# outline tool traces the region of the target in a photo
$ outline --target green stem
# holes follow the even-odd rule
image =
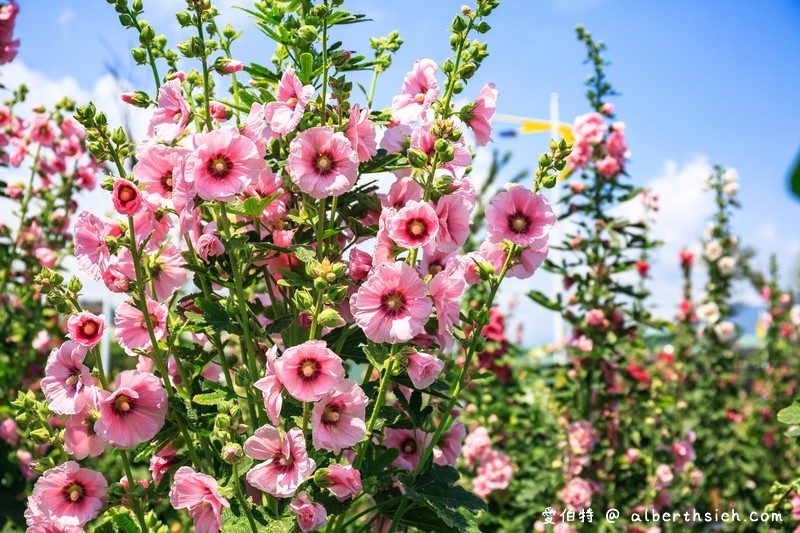
[[[393,345],[380,381],[379,389],[374,408],[367,424],[366,433],[366,440],[362,441],[358,454],[353,463],[353,467],[357,469],[363,461],[363,457],[366,445],[378,419],[380,411],[383,406],[391,377],[394,367],[397,345]]]
[[[210,81],[209,71],[207,63],[207,52],[205,49],[205,45],[203,45],[203,51],[201,55],[201,61],[203,81],[204,109],[206,121],[206,130],[209,131],[214,128],[210,110],[210,89],[209,85]],[[197,12],[197,25],[199,39],[201,43],[205,42],[203,29],[202,14]]]
[[[120,450],[120,456],[128,482],[128,492],[133,492],[135,480],[132,473],[126,450]],[[142,533],[149,531],[145,520],[144,513],[139,504],[139,500],[131,498],[131,504],[140,526]]]
[[[328,73],[327,48],[327,27],[328,23],[327,12],[323,20],[322,33],[322,66],[323,70],[322,75],[322,85],[321,89],[322,105],[322,124],[323,126],[327,124],[327,95]],[[324,2],[327,9],[327,0]]]
[[[257,533],[258,529],[249,507],[247,506],[245,497],[243,493],[240,481],[239,466],[234,462],[233,467],[234,481],[237,497],[244,512],[248,520],[250,526],[253,533]]]
[[[371,108],[374,96],[378,74],[377,70],[373,69],[373,73],[370,87],[369,92],[367,98],[367,107]]]

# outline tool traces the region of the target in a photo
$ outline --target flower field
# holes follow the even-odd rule
[[[746,201],[736,169],[718,164],[709,170],[698,190],[713,205],[702,242],[664,242],[656,236],[662,196],[633,175],[626,118],[606,45],[581,25],[574,32],[587,57],[584,110],[567,122],[527,121],[552,137],[545,152],[514,154],[527,168],[514,176],[509,155],[494,150],[489,166],[476,163],[507,133],[497,126],[506,80],[482,81],[481,68],[490,56],[495,12],[514,8],[509,1],[477,0],[437,22],[448,56],[398,62],[404,38],[395,31],[347,51],[339,39],[370,19],[342,0],[240,1],[248,24],[240,28],[221,21],[228,3],[200,0],[168,3],[181,38],[174,42],[148,21],[151,1],[108,0],[85,9],[113,11],[135,43],[130,56],[147,82],[115,91],[115,103],[145,120],[141,134],[116,111],[67,93],[52,106],[28,101],[29,88],[4,74],[0,111],[0,339],[0,532],[353,532],[792,531],[800,524],[799,409],[800,321],[797,280],[787,280],[775,255],[764,272],[757,245],[737,236],[735,220]],[[666,314],[655,312],[653,257],[666,245],[679,246],[680,305]],[[0,75],[26,45],[17,32],[29,5],[0,0]],[[736,312],[743,285],[760,294],[757,342],[748,342]],[[546,328],[520,310],[521,299],[558,323],[553,343],[530,343],[512,323],[528,331]],[[270,52],[251,63],[240,60],[242,31],[255,32]],[[382,81],[390,70],[404,73],[397,87]],[[550,291],[535,283],[546,275],[558,284]]]

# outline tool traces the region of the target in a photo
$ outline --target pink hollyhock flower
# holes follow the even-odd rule
[[[325,341],[307,341],[303,344],[285,350],[282,356],[275,360],[275,371],[280,381],[292,397],[304,402],[314,402],[333,391],[343,382],[345,375],[341,358],[328,348]]]
[[[573,478],[561,492],[561,497],[568,509],[574,511],[586,508],[591,505],[592,497],[592,488],[589,482],[580,478]]]
[[[452,180],[463,179],[467,167],[472,163],[472,156],[463,137],[456,142],[451,142],[450,145],[453,149],[453,159],[450,161],[440,166],[436,173],[437,178],[446,178]],[[435,144],[436,140],[431,132],[432,123],[426,123],[413,130],[411,137],[411,148],[415,149],[427,154],[429,160],[432,159],[435,153]]]
[[[300,428],[296,427],[288,431],[281,439],[277,429],[269,424],[257,429],[254,434],[246,440],[243,448],[246,455],[254,459],[264,461],[247,472],[246,479],[253,487],[278,497],[291,497],[302,483],[309,478],[316,468],[316,463],[307,456],[306,443]]]
[[[442,437],[434,450],[434,463],[441,465],[446,465],[455,466],[462,451],[462,442],[466,434],[466,428],[462,422],[454,421],[451,426]]]
[[[174,476],[174,482],[169,494],[171,506],[176,509],[186,508],[193,520],[196,533],[217,533],[222,527],[221,517],[222,507],[230,507],[228,500],[222,497],[219,492],[217,481],[211,476],[194,471],[191,467],[183,466],[177,470]]]
[[[546,246],[549,236],[556,222],[556,217],[546,199],[541,196],[522,186],[512,186],[507,190],[495,196],[485,210],[490,241],[497,242],[507,239],[515,244],[536,249],[540,249]]]
[[[296,513],[298,526],[303,533],[318,530],[327,525],[327,512],[322,505],[310,501],[305,491],[303,491],[298,494],[297,498],[290,503],[289,507]]]
[[[615,122],[613,125],[613,129],[609,135],[607,141],[607,147],[610,156],[618,161],[620,167],[624,167],[624,161],[629,155],[627,144],[624,134],[624,124],[621,122]]]
[[[45,146],[51,146],[57,134],[47,114],[37,114],[31,121],[31,129],[30,134],[31,140]]]
[[[439,95],[439,86],[436,80],[436,75],[438,68],[435,62],[429,59],[424,59],[416,62],[412,70],[406,74],[402,85],[401,94],[394,97],[392,101],[392,119],[403,125],[412,125],[420,119],[428,120],[430,107],[435,102]]]
[[[174,183],[173,173],[182,166],[185,150],[181,148],[159,145],[150,145],[138,155],[138,161],[133,168],[133,175],[149,194],[152,201],[164,206],[171,206],[173,193]]]
[[[282,400],[283,386],[278,376],[276,366],[277,350],[277,346],[273,345],[266,353],[266,362],[265,377],[258,380],[252,386],[262,391],[265,408],[270,421],[277,426],[280,422],[280,415],[282,408]]]
[[[117,212],[123,215],[133,215],[141,208],[142,200],[140,193],[135,184],[125,179],[115,178],[112,194],[112,202]]]
[[[371,255],[356,248],[353,248],[350,252],[346,273],[353,282],[361,282],[367,278],[372,267],[372,257]]]
[[[638,449],[634,448],[629,448],[626,452],[626,460],[631,464],[637,461],[640,456],[640,453]]]
[[[330,196],[338,196],[350,190],[356,182],[358,170],[358,156],[347,137],[342,133],[336,132],[330,127],[314,127],[300,133],[291,143],[288,164],[290,178],[301,190],[316,199],[321,199]]]
[[[796,492],[792,492],[790,499],[790,504],[792,508],[791,511],[791,515],[793,520],[800,520],[800,495]]]
[[[400,152],[404,149],[404,145],[408,147],[408,138],[411,134],[412,128],[406,125],[401,125],[394,121],[386,127],[380,142],[380,147],[387,151],[388,154]]]
[[[41,387],[52,411],[61,414],[75,414],[83,410],[88,401],[87,390],[93,386],[88,367],[83,364],[87,351],[86,347],[78,345],[71,341],[66,341],[58,348],[53,350],[49,356],[45,370],[45,377],[41,381]]]
[[[480,426],[467,435],[463,446],[463,452],[466,463],[471,468],[485,459],[491,450],[491,440],[488,431],[485,427]]]
[[[39,520],[51,521],[67,526],[81,526],[96,517],[105,504],[108,484],[102,474],[88,469],[81,468],[77,462],[70,461],[46,471],[34,486],[33,491],[28,501],[28,508],[25,515],[29,525],[35,525]]]
[[[254,142],[242,135],[231,125],[206,133],[196,134],[193,138],[195,149],[186,159],[184,166],[184,178],[193,183],[197,195],[206,200],[230,201],[258,178],[264,166],[264,162]]]
[[[311,423],[314,449],[325,449],[338,454],[342,449],[353,446],[361,440],[366,433],[365,415],[368,398],[357,384],[353,380],[345,379],[337,386],[335,390],[325,395],[314,405],[311,416]]]
[[[331,464],[328,468],[328,472],[325,477],[328,489],[332,492],[337,499],[342,502],[361,493],[362,489],[361,475],[359,471],[350,465]]]
[[[368,279],[350,299],[350,306],[355,321],[364,331],[367,338],[378,343],[385,342],[398,343],[407,342],[422,332],[432,310],[432,302],[427,296],[427,287],[416,271],[403,262],[385,262],[376,267]]]
[[[596,162],[596,166],[601,175],[607,178],[611,178],[617,175],[621,171],[621,167],[618,161],[614,158],[610,156],[607,156],[602,159]]]
[[[580,420],[570,424],[567,429],[568,442],[573,453],[577,455],[582,455],[587,453],[592,450],[599,440],[599,436],[596,430],[586,420]]]
[[[607,324],[604,311],[601,309],[592,309],[587,312],[586,319],[588,325],[592,327],[605,327]]]
[[[34,251],[34,256],[40,261],[41,265],[46,267],[51,268],[55,265],[56,260],[56,256],[54,252],[49,247],[45,246],[38,246]]]
[[[0,422],[0,439],[15,447],[18,445],[19,441],[18,427],[14,419],[8,418]]]
[[[416,248],[424,246],[433,241],[439,231],[439,220],[436,213],[429,203],[410,201],[399,211],[389,216],[386,227],[391,239],[400,246],[406,248]]]
[[[102,279],[104,284],[111,292],[120,293],[129,291],[131,278],[125,268],[118,264],[110,264],[102,273]]]
[[[675,469],[677,472],[681,472],[687,464],[696,461],[696,455],[692,444],[686,440],[682,440],[675,443],[670,449],[675,457]]]
[[[669,466],[665,464],[660,464],[656,469],[656,476],[662,483],[667,484],[671,483],[674,478],[673,472]]]
[[[243,70],[243,65],[242,61],[237,60],[233,59],[228,59],[226,62],[225,60],[222,69],[222,71],[227,74],[232,74]]]
[[[434,241],[436,250],[445,253],[453,252],[460,248],[467,240],[470,230],[470,208],[464,198],[457,194],[450,194],[439,199],[436,205],[436,212],[439,222],[439,230]]]
[[[78,216],[74,231],[74,247],[79,269],[95,281],[99,281],[103,270],[108,263],[110,257],[110,253],[105,237],[119,235],[119,225],[111,219],[98,217],[87,211],[82,211]]]
[[[182,135],[190,119],[190,107],[181,94],[181,82],[178,78],[169,81],[159,89],[158,102],[158,108],[154,113],[149,123],[148,135],[166,143],[170,143]]]
[[[592,112],[576,117],[574,122],[573,129],[576,138],[590,144],[599,144],[603,139],[608,127],[603,117],[598,113]]]
[[[94,427],[100,437],[122,449],[128,449],[150,440],[155,436],[164,424],[167,411],[167,396],[159,378],[151,373],[134,370],[127,370],[118,374],[115,380],[115,392],[101,391],[101,399],[98,406],[101,415]]]
[[[70,339],[77,344],[91,349],[98,344],[104,334],[104,315],[96,315],[86,311],[71,315],[68,320],[67,325],[68,334]]]
[[[224,121],[229,118],[228,109],[223,103],[215,101],[211,101],[209,105],[209,109],[212,117],[219,121]]]
[[[303,85],[293,69],[288,69],[283,75],[278,86],[276,97],[276,101],[268,103],[264,108],[264,115],[272,131],[283,136],[296,129],[302,118],[306,106],[311,99],[315,88],[311,85]]]
[[[169,300],[176,290],[180,289],[184,284],[188,278],[188,272],[184,267],[185,263],[178,248],[174,243],[170,242],[157,248],[153,242],[152,251],[158,253],[157,257],[151,258],[151,265],[150,272],[156,293],[153,296],[149,283],[146,291],[149,296],[155,298],[160,301],[165,301]]]
[[[198,239],[196,245],[198,255],[203,259],[207,261],[211,257],[218,256],[224,254],[225,250],[224,245],[218,236],[212,233],[208,233],[204,232]]]
[[[65,425],[64,442],[64,448],[78,460],[82,460],[88,457],[95,457],[100,455],[104,452],[106,444],[95,432],[93,427],[96,420],[96,415],[91,412],[97,407],[94,399],[99,390],[89,395],[92,400],[81,412],[70,416]]]
[[[593,341],[589,338],[583,335],[582,335],[577,338],[572,340],[569,344],[574,347],[581,352],[586,353],[593,351]]]
[[[412,178],[407,176],[398,179],[391,185],[386,195],[378,194],[382,207],[387,208],[402,209],[408,202],[412,201],[421,202],[423,198],[424,192],[423,188]]]
[[[460,307],[466,288],[466,283],[462,263],[457,260],[450,260],[445,269],[436,274],[429,282],[429,291],[437,312],[438,330],[439,335],[443,335],[459,322]]]
[[[171,467],[179,462],[177,455],[177,450],[168,445],[155,453],[150,459],[150,464],[149,469],[151,472],[153,480],[156,485],[160,484],[163,475],[167,473]]]
[[[395,448],[400,450],[400,455],[392,463],[393,466],[413,471],[418,466],[420,459],[420,452],[426,448],[430,441],[431,435],[427,433],[417,430],[386,428],[385,432],[385,436],[382,444],[388,448]]]
[[[141,311],[130,302],[126,300],[115,310],[115,337],[122,348],[130,355],[134,355],[133,350],[152,350],[152,342],[146,325],[145,318]],[[156,341],[163,340],[166,336],[166,320],[168,312],[166,306],[148,298],[146,304]]]
[[[376,135],[376,131],[373,123],[369,120],[370,112],[369,107],[361,111],[356,103],[351,109],[348,125],[345,134],[350,141],[353,149],[357,152],[358,158],[360,162],[365,162],[370,160],[377,152]]]
[[[427,354],[415,352],[408,356],[408,363],[407,372],[415,388],[419,390],[424,390],[432,384],[444,368],[444,362],[435,356]]]
[[[45,330],[40,330],[35,336],[30,345],[38,352],[43,352],[47,350],[50,346],[52,339],[49,333]]]
[[[482,463],[477,470],[477,475],[473,482],[473,490],[479,497],[486,498],[493,491],[507,488],[513,475],[513,469],[511,465],[509,457],[504,453],[499,451],[491,451],[487,455]]]
[[[494,83],[487,83],[480,90],[472,107],[468,112],[469,116],[466,121],[468,125],[473,131],[475,135],[477,143],[481,146],[485,146],[488,142],[492,142],[491,135],[491,120],[496,110],[496,103],[499,93],[495,88]]]

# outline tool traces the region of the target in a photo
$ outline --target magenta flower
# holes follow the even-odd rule
[[[344,501],[361,493],[362,489],[361,475],[359,471],[350,465],[342,465],[333,463],[329,466],[327,475],[325,477],[326,483],[330,483],[327,487],[339,501]]]
[[[385,437],[383,441],[383,445],[388,448],[395,448],[400,450],[400,455],[393,461],[392,465],[401,468],[414,471],[418,465],[421,457],[421,453],[428,445],[430,441],[431,435],[422,431],[418,430],[387,428],[385,431]]]
[[[366,337],[375,342],[384,342],[399,343],[406,342],[423,332],[433,306],[427,295],[427,287],[416,271],[403,262],[387,262],[376,266],[367,280],[350,299],[350,306],[355,322],[364,330]]]
[[[190,119],[190,107],[181,94],[181,83],[179,79],[174,79],[169,81],[159,89],[158,102],[158,108],[154,113],[149,123],[148,135],[166,143],[172,142],[183,134]]]
[[[362,439],[366,433],[365,417],[368,398],[358,385],[353,380],[345,379],[337,387],[334,391],[324,396],[314,405],[311,416],[312,437],[315,450],[325,449],[338,454],[342,448],[352,447]]]
[[[387,221],[386,228],[391,239],[400,246],[407,248],[417,248],[427,245],[436,238],[439,228],[439,220],[433,208],[429,203],[410,201],[401,209],[390,215]]]
[[[416,389],[423,390],[431,385],[444,368],[444,362],[435,356],[427,354],[414,352],[408,356],[408,364],[407,371],[412,383]]]
[[[276,359],[274,367],[278,378],[290,395],[300,401],[307,402],[317,401],[325,395],[331,393],[343,382],[345,374],[341,358],[328,348],[325,341],[307,341],[301,345],[286,349],[282,356]]]
[[[576,511],[590,506],[592,499],[592,488],[589,482],[580,478],[573,478],[561,492],[561,497],[564,503],[569,510]],[[492,452],[493,454],[502,452]],[[501,476],[492,476],[496,478]]]
[[[46,471],[34,486],[25,515],[28,525],[34,526],[37,522],[50,521],[66,526],[81,526],[95,518],[106,503],[107,482],[101,473],[82,468],[75,461],[69,461],[61,465]]]
[[[258,180],[261,171],[264,167],[264,162],[255,144],[248,138],[240,134],[234,126],[227,126],[207,133],[196,134],[193,138],[195,149],[186,159],[184,166],[184,178],[194,183],[196,194],[206,200],[230,201],[252,183]]]
[[[119,225],[111,219],[98,217],[87,211],[83,211],[79,214],[74,230],[74,237],[75,255],[77,259],[79,269],[95,281],[99,281],[103,270],[108,263],[110,256],[110,251],[106,242],[106,236],[119,235]]]
[[[298,494],[297,498],[290,503],[289,507],[296,513],[298,526],[303,533],[318,530],[327,525],[327,512],[322,505],[310,501],[305,491],[303,491]]]
[[[311,99],[315,88],[311,85],[303,86],[293,69],[288,69],[283,75],[279,84],[276,96],[276,101],[268,103],[264,108],[264,115],[272,131],[284,136],[297,128],[302,118],[306,106]]]
[[[345,134],[350,141],[353,149],[357,152],[359,161],[364,162],[369,161],[377,152],[376,135],[376,131],[373,123],[369,120],[370,112],[369,107],[362,111],[357,104],[351,108],[349,121]]]
[[[405,125],[412,125],[420,119],[428,120],[430,107],[435,102],[439,95],[439,86],[436,80],[436,75],[438,68],[435,62],[429,59],[417,60],[411,71],[407,73],[404,79],[400,95],[395,96],[392,101],[392,118],[400,124]]]
[[[221,517],[222,507],[230,507],[229,501],[220,495],[217,482],[213,477],[194,471],[191,467],[183,466],[177,470],[174,476],[174,483],[169,493],[171,506],[176,509],[186,508],[193,520],[196,533],[217,533],[222,527]]]
[[[152,344],[143,313],[128,300],[119,305],[115,312],[115,337],[122,348],[130,355],[135,355],[132,350],[152,350]],[[166,335],[166,320],[168,312],[166,306],[147,298],[146,305],[153,330],[157,341],[164,339]]]
[[[335,132],[332,127],[314,127],[302,132],[291,141],[288,162],[288,169],[291,180],[304,192],[316,199],[321,199],[330,196],[338,196],[350,190],[356,182],[358,171],[358,157],[349,140],[343,133]]]
[[[495,88],[494,83],[488,83],[482,87],[477,96],[473,106],[469,111],[470,118],[466,120],[469,127],[473,130],[478,144],[483,146],[492,141],[491,136],[491,120],[496,110],[496,103],[499,93]]]
[[[98,344],[102,337],[105,327],[103,315],[96,315],[86,311],[71,315],[68,320],[67,325],[68,334],[70,339],[77,344],[91,349]]]
[[[264,461],[247,472],[246,479],[253,487],[278,497],[291,497],[302,483],[311,476],[316,468],[316,463],[307,456],[306,443],[300,428],[295,427],[284,434],[282,440],[277,429],[269,424],[257,429],[254,434],[245,441],[244,451],[247,456],[257,460]]]
[[[277,426],[280,422],[280,415],[282,408],[282,395],[284,388],[278,376],[276,368],[277,346],[273,345],[266,353],[266,363],[265,376],[253,383],[254,387],[262,391],[265,408],[270,421]]]
[[[134,369],[119,373],[115,380],[115,392],[101,391],[101,399],[98,406],[101,415],[94,427],[100,437],[122,449],[128,449],[150,440],[155,436],[164,424],[167,411],[167,396],[159,378],[149,372],[141,372]]]
[[[73,414],[81,412],[88,403],[88,389],[93,386],[89,370],[83,363],[87,351],[86,347],[78,345],[71,341],[66,341],[58,349],[54,349],[48,358],[45,370],[45,377],[41,381],[41,387],[52,411],[61,414]]]
[[[524,247],[543,248],[547,243],[549,235],[556,223],[556,217],[546,199],[541,196],[522,186],[512,186],[507,190],[497,195],[486,208],[486,216],[490,240],[497,242],[507,239],[513,243]]]

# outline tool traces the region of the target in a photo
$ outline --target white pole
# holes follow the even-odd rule
[[[559,140],[558,126],[559,122],[559,93],[551,93],[550,98],[550,133],[551,139]],[[561,346],[564,335],[564,321],[561,314],[556,314],[553,323],[553,340],[554,344],[557,348]],[[557,182],[555,187],[551,191],[551,202],[554,209],[558,212],[558,203],[561,197],[561,184]],[[560,293],[562,280],[556,275],[552,275],[553,293],[554,298]],[[560,228],[557,227],[551,238],[555,243],[557,236],[561,234]],[[556,260],[556,251],[551,249],[549,253],[551,259]]]

